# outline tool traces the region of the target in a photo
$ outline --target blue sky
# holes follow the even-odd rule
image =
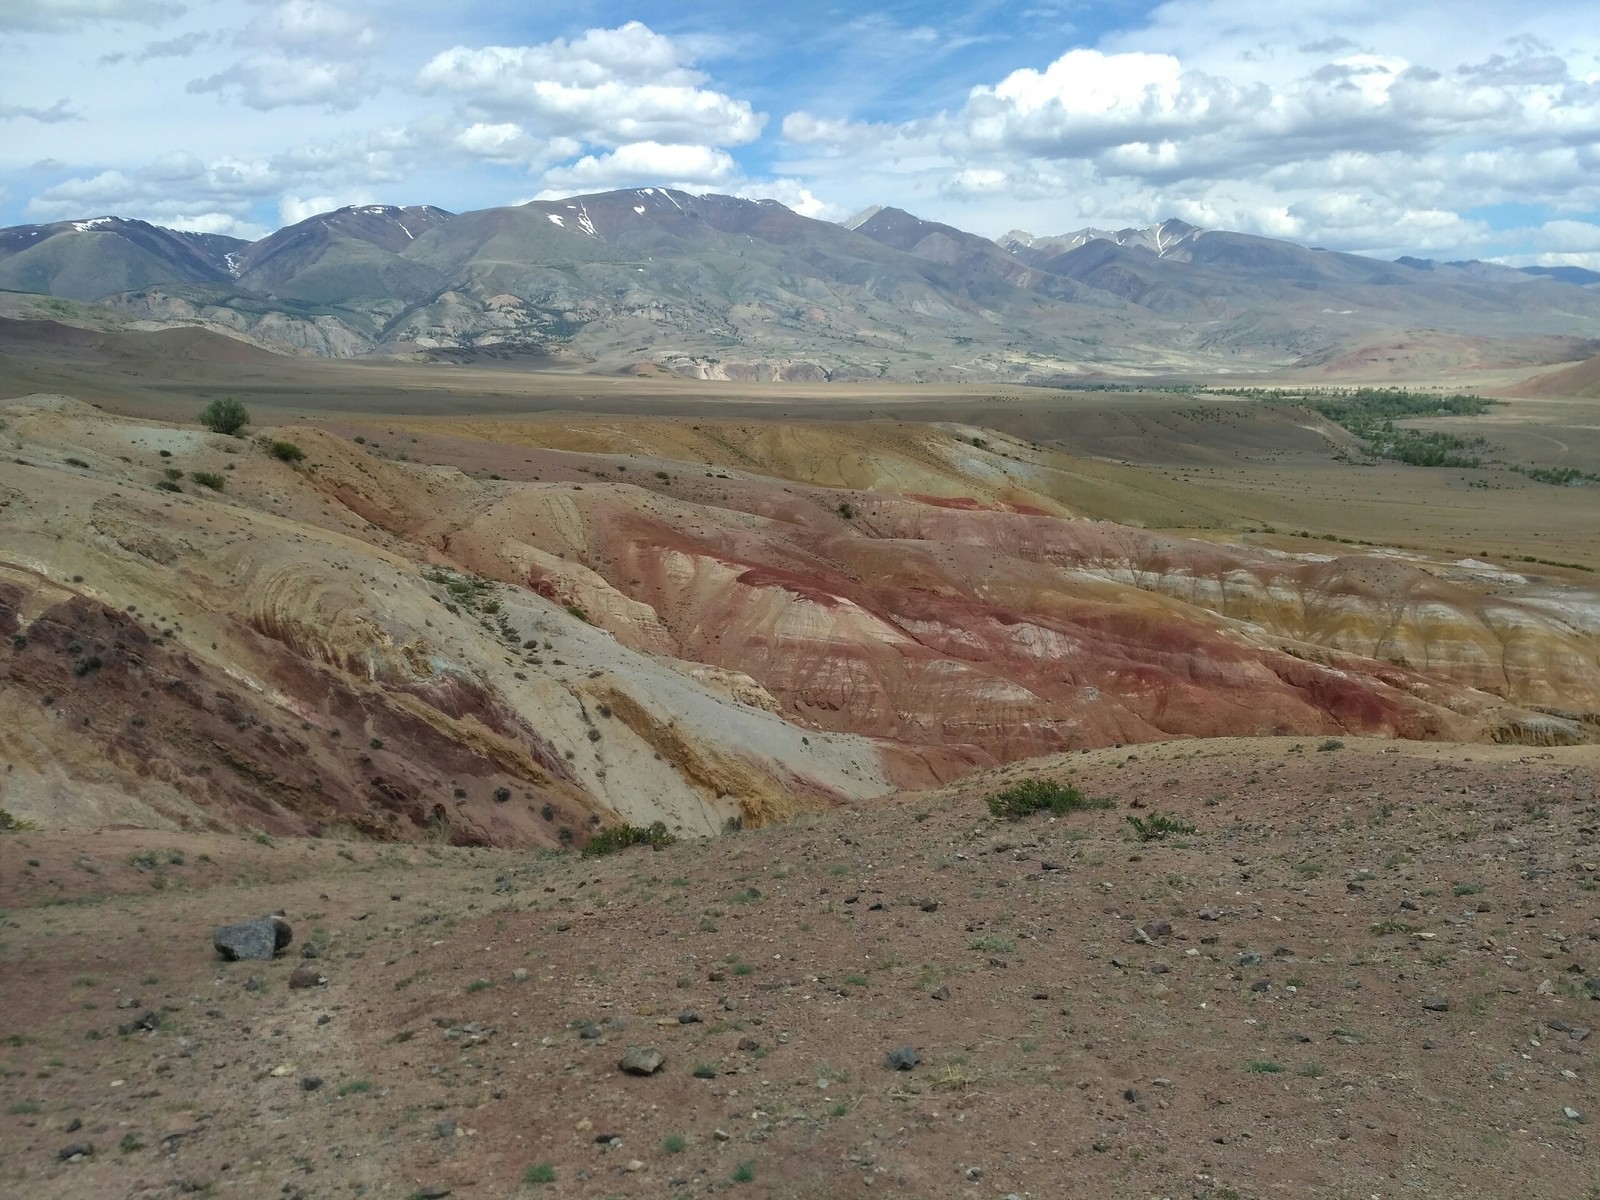
[[[1016,228],[1042,233],[1148,223],[1168,217],[1360,252],[1600,266],[1600,21],[1581,21],[1571,0],[1145,0],[755,5],[728,0],[540,5],[515,0],[453,5],[386,0],[2,0],[0,37],[0,225],[114,214],[249,238],[341,203],[434,203],[457,211],[606,188],[657,184],[777,199],[817,218],[840,219],[872,203],[891,204],[991,236]]]

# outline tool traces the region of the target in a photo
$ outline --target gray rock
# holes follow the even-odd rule
[[[223,959],[230,961],[246,959],[270,960],[292,941],[292,928],[282,916],[270,915],[255,920],[233,925],[218,927],[213,934],[213,945]]]
[[[1174,932],[1170,921],[1160,918],[1155,918],[1143,923],[1139,928],[1151,939],[1169,936]]]
[[[907,1046],[893,1050],[885,1055],[885,1069],[901,1071],[910,1071],[917,1065],[920,1060],[914,1048]]]
[[[679,1023],[685,1025],[702,1023],[702,1017],[698,1011],[691,1009],[687,1009],[680,1013],[678,1019]]]
[[[161,1020],[160,1014],[153,1010],[148,1010],[132,1021],[118,1025],[118,1035],[128,1036],[134,1033],[144,1031],[153,1031],[159,1028]]]
[[[1574,1108],[1568,1106],[1563,1108],[1563,1116],[1567,1119],[1573,1121],[1582,1122],[1583,1118],[1581,1112]]]
[[[665,1060],[663,1054],[655,1047],[629,1047],[619,1063],[619,1070],[630,1075],[646,1076],[653,1075],[661,1069]]]
[[[58,1161],[68,1162],[78,1158],[85,1158],[93,1156],[94,1150],[92,1144],[84,1143],[72,1143],[60,1149],[57,1154]]]
[[[1450,1006],[1447,997],[1440,995],[1427,998],[1422,1002],[1422,1006],[1425,1010],[1435,1012],[1448,1012]]]
[[[323,1081],[322,1077],[309,1075],[301,1078],[300,1083],[302,1090],[309,1092],[319,1090],[323,1085]]]
[[[1238,960],[1240,965],[1246,967],[1255,967],[1261,965],[1263,958],[1260,953],[1254,951],[1241,953]]]
[[[451,1195],[451,1189],[440,1185],[430,1185],[418,1189],[413,1195],[416,1200],[443,1200]]]
[[[296,990],[305,989],[327,984],[329,978],[316,967],[308,965],[303,965],[296,968],[289,977],[288,986]]]
[[[446,1118],[437,1122],[435,1128],[435,1137],[440,1139],[455,1138],[457,1131],[457,1124],[455,1120]]]
[[[942,984],[931,993],[931,999],[938,1001],[947,1001],[950,997],[950,991],[948,987]]]

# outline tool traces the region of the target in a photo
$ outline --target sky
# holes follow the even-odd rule
[[[880,203],[989,236],[1145,225],[1168,218],[1362,253],[1600,268],[1600,23],[1587,0],[911,0],[773,5],[720,0],[530,3],[525,0],[0,0],[0,226],[110,215],[250,238],[344,204],[433,204],[455,212],[639,185],[774,198],[807,215],[835,221]]]

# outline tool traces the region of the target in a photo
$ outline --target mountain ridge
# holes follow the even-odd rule
[[[1585,337],[1600,318],[1600,291],[1581,273],[1405,258],[1392,262],[1170,220],[1149,226],[1037,236],[1017,229],[995,240],[879,204],[840,224],[806,217],[776,202],[649,186],[456,213],[426,205],[359,205],[314,215],[255,241],[177,231],[113,216],[0,230],[0,289],[101,304],[134,319],[206,326],[298,352],[327,356],[522,357],[589,371],[659,370],[708,379],[1027,379],[1283,369],[1305,361],[1328,362],[1407,332],[1433,330],[1469,337]]]

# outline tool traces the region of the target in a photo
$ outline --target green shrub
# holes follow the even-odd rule
[[[181,493],[183,489],[177,482],[169,479],[164,479],[157,482],[156,487],[161,490]]]
[[[200,471],[190,471],[189,476],[195,482],[210,489],[220,491],[224,488],[225,480],[223,476],[217,473]]]
[[[181,479],[184,473],[182,469],[173,467],[169,467],[163,469],[163,474],[167,479],[176,481]]]
[[[1013,821],[1018,821],[1036,812],[1047,810],[1058,815],[1076,811],[1101,810],[1113,807],[1115,802],[1108,798],[1093,798],[1085,796],[1078,788],[1049,780],[1034,779],[1023,782],[988,797],[987,804],[991,815]]]
[[[1172,834],[1186,835],[1196,833],[1196,826],[1174,817],[1155,812],[1145,819],[1131,814],[1127,818],[1140,843],[1163,839]]]
[[[635,845],[646,845],[656,848],[672,845],[679,839],[667,830],[663,822],[658,821],[645,828],[626,824],[603,830],[592,837],[582,851],[583,857],[596,857],[617,852]]]
[[[305,457],[304,451],[293,442],[278,440],[272,440],[268,446],[269,452],[278,460],[288,463],[294,463],[302,461]]]
[[[527,1186],[552,1183],[556,1182],[556,1172],[554,1166],[549,1163],[539,1163],[528,1166],[523,1176],[523,1183]]]
[[[213,400],[196,418],[199,423],[214,432],[222,434],[235,434],[250,422],[249,415],[244,405],[234,398]]]
[[[840,516],[847,520],[853,519],[855,515],[855,511],[852,505],[848,502],[841,502],[837,507]]]

